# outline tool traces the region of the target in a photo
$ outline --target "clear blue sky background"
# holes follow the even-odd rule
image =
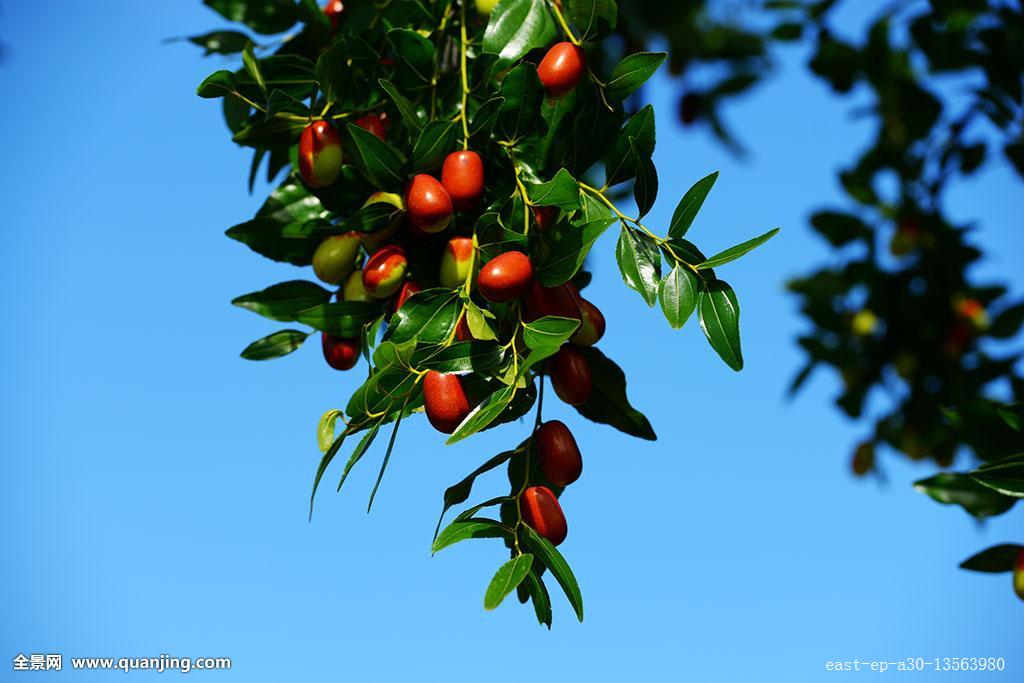
[[[853,480],[845,465],[859,431],[831,407],[836,378],[820,375],[794,404],[783,399],[784,387],[802,360],[793,343],[802,323],[782,283],[828,256],[805,226],[810,210],[839,199],[834,173],[866,141],[869,128],[804,72],[802,49],[784,52],[776,79],[726,112],[732,126],[755,154],[744,163],[730,157],[702,131],[681,130],[673,121],[674,88],[655,81],[663,196],[649,223],[665,226],[678,196],[696,179],[717,168],[722,176],[692,233],[711,252],[778,225],[785,230],[772,244],[723,272],[740,293],[747,370],[735,375],[714,357],[695,325],[676,333],[620,282],[610,234],[596,248],[594,299],[601,302],[610,325],[603,349],[627,369],[633,396],[659,431],[658,443],[636,442],[556,406],[551,411],[574,427],[586,461],[585,476],[563,498],[572,531],[563,548],[583,584],[588,620],[578,625],[559,596],[550,634],[513,600],[492,614],[482,611],[483,590],[505,553],[497,543],[466,543],[431,559],[428,546],[444,488],[494,453],[523,438],[526,426],[506,427],[448,449],[421,418],[407,423],[371,517],[364,509],[381,454],[375,450],[338,497],[327,486],[312,524],[306,522],[308,492],[318,455],[313,435],[317,417],[346,398],[358,379],[327,371],[315,345],[274,364],[251,364],[237,358],[244,345],[275,325],[227,304],[233,296],[305,273],[262,260],[222,235],[225,228],[250,216],[266,189],[246,195],[247,154],[231,145],[215,104],[194,98],[194,86],[222,63],[185,44],[162,45],[163,38],[202,32],[222,24],[197,2],[5,3],[0,19],[4,202],[0,263],[6,331],[0,340],[0,445],[5,473],[0,484],[0,672],[17,652],[60,652],[69,656],[230,656],[235,669],[200,677],[243,681],[414,680],[511,681],[538,674],[553,680],[823,681],[828,659],[1004,655],[1010,667],[1003,675],[957,675],[957,680],[1021,680],[1024,604],[1013,597],[1009,577],[972,575],[956,569],[959,560],[992,543],[1021,538],[1024,527],[1017,513],[978,527],[961,510],[939,507],[909,487],[932,470],[885,460],[890,485]],[[979,270],[1021,288],[1021,186],[1002,162],[953,191],[950,204],[958,218],[978,220],[988,259]],[[848,26],[858,26],[869,3],[856,2]],[[481,498],[503,484],[500,472],[478,491]]]

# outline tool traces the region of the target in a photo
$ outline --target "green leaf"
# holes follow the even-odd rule
[[[501,416],[512,400],[516,392],[516,385],[504,386],[487,397],[480,405],[473,409],[452,435],[446,441],[446,445],[452,445],[484,429]]]
[[[1024,550],[1024,546],[1013,544],[1000,544],[989,548],[967,559],[960,564],[960,568],[967,570],[988,573],[1004,573],[1014,571],[1016,560],[1020,553]]]
[[[581,623],[584,617],[582,596],[577,581],[564,557],[548,540],[538,535],[531,527],[523,525],[523,540],[533,553],[553,575],[563,590]]]
[[[417,171],[429,171],[440,167],[445,157],[454,148],[458,131],[458,122],[453,120],[443,120],[429,122],[423,129],[418,138],[414,147],[412,156],[414,167]]]
[[[625,125],[614,137],[605,156],[606,176],[607,185],[612,186],[634,178],[640,158],[649,158],[653,156],[656,141],[655,132],[655,117],[653,107],[648,105],[628,119]]]
[[[658,179],[657,170],[651,158],[643,155],[640,151],[639,144],[634,138],[630,138],[630,142],[637,165],[635,170],[634,197],[638,210],[638,218],[643,218],[654,206],[658,192]]]
[[[448,346],[431,346],[418,348],[412,359],[412,366],[418,370],[434,370],[444,373],[462,373],[471,372],[482,374],[499,366],[505,357],[499,344],[479,341],[455,342]]]
[[[561,167],[552,180],[545,183],[526,183],[527,192],[532,204],[539,206],[554,206],[567,211],[578,210],[581,206],[579,182],[565,169]]]
[[[297,5],[291,0],[203,0],[203,4],[217,12],[228,20],[243,23],[259,33],[268,35],[284,32],[294,25],[298,17]]]
[[[960,505],[971,515],[980,518],[999,515],[1008,511],[1016,503],[1015,499],[1000,494],[980,484],[966,474],[956,473],[941,473],[932,477],[914,483],[914,489],[929,496],[938,502],[949,505]]]
[[[760,236],[732,247],[713,256],[697,266],[698,269],[704,270],[717,267],[733,261],[741,257],[769,240],[779,232],[779,228],[775,228]]]
[[[661,253],[656,242],[645,234],[623,225],[616,249],[616,258],[624,281],[628,286],[641,294],[648,306],[652,306],[656,303],[660,284]]]
[[[297,321],[334,336],[349,338],[360,337],[364,326],[374,321],[381,313],[382,305],[374,302],[344,301],[333,303],[326,303],[306,309],[296,314]]]
[[[580,320],[551,316],[545,316],[533,322],[523,324],[524,341],[529,349],[538,349],[546,347],[559,347],[573,335],[580,324]]]
[[[207,77],[197,88],[197,95],[202,98],[212,99],[224,97],[233,94],[237,89],[233,73],[225,70],[220,70]]]
[[[392,454],[400,425],[402,421],[404,411],[398,413],[383,461],[369,499],[367,513],[371,511],[373,504]]]
[[[503,0],[492,12],[483,39],[484,52],[498,55],[505,62],[515,62],[534,49],[545,47],[551,43],[557,35],[556,25],[545,0]]]
[[[298,312],[328,302],[333,293],[316,284],[301,280],[295,280],[273,285],[263,290],[236,297],[231,303],[273,320],[288,322],[296,321]]]
[[[618,8],[615,0],[565,0],[563,4],[565,17],[579,32],[578,38],[582,41],[594,41],[599,40],[611,34],[616,29]]]
[[[334,409],[328,409],[321,417],[318,423],[317,432],[318,449],[324,454],[328,451],[335,440],[335,431],[338,419],[343,416],[342,410]]]
[[[712,347],[729,367],[738,372],[743,366],[739,327],[739,304],[734,291],[725,281],[716,280],[706,284],[706,289],[700,293],[698,315],[702,329]]]
[[[385,189],[394,189],[404,187],[405,177],[402,171],[404,161],[399,153],[387,143],[381,140],[371,132],[353,124],[348,124],[347,129],[354,143],[355,149],[354,159],[359,167],[376,186]]]
[[[699,285],[697,276],[688,268],[677,264],[665,277],[660,284],[659,295],[662,310],[670,325],[675,329],[681,329],[696,307],[699,294]]]
[[[832,246],[839,247],[843,246],[858,239],[869,239],[873,236],[873,232],[861,219],[849,214],[831,211],[820,211],[811,216],[810,221],[814,230],[827,239]]]
[[[265,96],[268,90],[260,69],[259,63],[255,56],[253,43],[249,42],[242,52],[243,62],[246,72],[250,75]]]
[[[435,553],[454,544],[465,540],[477,538],[501,538],[507,535],[506,529],[497,521],[484,518],[471,518],[466,520],[454,522],[448,526],[437,536],[432,545],[432,552]]]
[[[308,337],[309,333],[296,330],[289,329],[276,332],[251,343],[241,353],[241,357],[248,360],[259,361],[269,360],[287,355],[298,349]]]
[[[375,440],[380,428],[384,422],[384,419],[378,419],[364,435],[351,455],[345,465],[336,490],[340,492],[344,484],[353,468],[362,458]]]
[[[436,538],[445,514],[452,507],[468,500],[477,477],[490,471],[505,463],[520,451],[522,443],[518,449],[503,452],[493,457],[475,470],[461,481],[447,488],[443,496],[443,509],[438,521],[434,536]]]
[[[501,92],[503,99],[498,118],[500,127],[506,139],[512,141],[517,140],[535,127],[541,116],[541,107],[546,96],[535,66],[525,61],[508,73],[502,81]]]
[[[404,96],[399,88],[389,81],[382,79],[378,82],[394,103],[400,114],[404,124],[411,126],[417,131],[421,130],[423,126],[423,122],[417,110],[410,100]]]
[[[510,560],[501,566],[492,579],[486,590],[484,600],[484,607],[488,610],[496,609],[506,597],[522,583],[529,573],[534,558],[530,553],[525,553]]]
[[[669,236],[675,238],[682,238],[687,233],[709,193],[717,180],[719,173],[716,171],[697,182],[688,190],[676,208],[670,225]]]
[[[335,228],[323,220],[329,214],[319,200],[308,192],[299,182],[290,179],[281,184],[266,201],[254,219],[230,228],[226,235],[245,244],[258,253],[271,259],[301,266],[310,265],[313,254],[322,241],[336,232]]]
[[[348,49],[347,43],[339,40],[319,56],[316,66],[316,76],[322,94],[328,104],[334,104],[340,102],[344,95],[342,89],[344,85],[345,73],[347,69]]]
[[[526,585],[530,596],[533,603],[536,615],[539,623],[547,626],[550,630],[552,622],[552,611],[549,594],[536,569],[533,567],[526,577]]]
[[[609,98],[621,102],[638,90],[657,70],[667,57],[667,52],[641,52],[627,56],[614,67],[610,78],[606,85],[606,93]]]
[[[469,301],[466,306],[465,314],[468,326],[474,339],[484,341],[497,339],[495,334],[487,322],[485,313],[481,308],[471,301]],[[488,310],[488,314],[492,315]]]
[[[396,343],[400,343],[416,338],[422,342],[438,344],[446,341],[455,329],[461,310],[458,292],[451,289],[437,288],[419,292],[410,297],[392,318],[388,339]]]
[[[204,48],[204,57],[214,54],[229,55],[240,53],[250,41],[250,37],[243,33],[235,31],[219,30],[200,35],[189,37],[188,40],[194,44]]]
[[[1018,454],[984,464],[969,474],[977,482],[1006,496],[1017,498],[1024,498],[1024,454]]]
[[[395,28],[388,32],[388,40],[394,48],[395,53],[405,73],[409,75],[409,79],[421,86],[429,84],[433,77],[433,68],[435,51],[434,44],[415,30],[403,28]]]
[[[537,281],[547,287],[553,287],[567,282],[573,278],[581,267],[595,241],[617,220],[613,217],[597,217],[581,225],[562,223],[551,231],[550,240],[551,248],[541,261],[536,273]]]
[[[999,339],[1009,339],[1016,335],[1024,324],[1024,304],[1020,304],[1004,310],[995,317],[989,330],[990,335]]]
[[[349,434],[347,428],[336,438],[330,447],[322,457],[316,472],[311,494],[310,502],[309,519],[312,519],[314,501],[319,484],[326,470],[340,449]]]
[[[609,425],[624,433],[646,440],[656,441],[657,437],[647,418],[630,404],[626,391],[626,378],[621,368],[595,347],[582,349],[591,372],[593,387],[590,398],[576,409],[584,417],[595,422]]]

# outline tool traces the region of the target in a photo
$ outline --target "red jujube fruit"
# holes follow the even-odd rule
[[[360,358],[361,343],[358,338],[345,338],[333,336],[322,332],[322,346],[324,358],[331,367],[340,371],[350,370]]]
[[[443,165],[441,179],[442,184],[450,196],[455,210],[464,212],[474,210],[479,204],[483,197],[485,188],[484,167],[481,157],[475,152],[466,150],[452,153],[447,156]]]
[[[533,281],[533,267],[528,257],[521,252],[511,251],[502,254],[489,261],[480,271],[477,281],[479,293],[487,300],[494,303],[509,302],[522,296],[528,291]]]
[[[553,224],[559,213],[559,208],[552,206],[536,206],[532,208],[535,221],[539,230],[544,231]]]
[[[558,486],[563,488],[575,482],[581,476],[583,464],[577,443],[572,434],[565,424],[557,420],[544,422],[538,429],[535,435],[537,451],[542,471],[549,481]]]
[[[300,175],[305,183],[311,187],[322,188],[329,186],[339,177],[343,162],[343,152],[340,136],[336,128],[330,122],[321,120],[312,123],[304,128],[301,134],[298,151],[298,162]]]
[[[562,42],[552,46],[538,66],[538,75],[548,97],[553,98],[558,98],[567,94],[579,85],[585,74],[586,55],[583,49],[570,42]]]
[[[394,312],[401,308],[409,298],[414,294],[422,291],[422,287],[414,280],[409,280],[403,283],[394,301],[393,312]]]
[[[389,297],[399,290],[405,278],[408,267],[408,262],[405,251],[397,245],[387,245],[374,252],[363,266],[362,275],[363,286],[372,297],[382,299]]]
[[[441,183],[431,176],[423,173],[415,176],[406,189],[405,200],[408,220],[414,228],[427,233],[435,233],[443,231],[451,222],[454,209],[451,198]]]
[[[424,397],[425,411],[429,421],[434,428],[441,432],[449,434],[453,433],[470,412],[470,407],[459,376],[452,374],[443,374],[436,371],[429,371],[424,379]]]
[[[526,300],[524,319],[527,323],[546,316],[564,317],[579,320],[581,319],[580,299],[578,289],[571,283],[567,283],[554,287],[544,287],[534,280]]]
[[[355,120],[353,124],[366,130],[382,140],[385,140],[387,133],[384,121],[378,115],[372,114],[367,114]]]
[[[331,23],[333,31],[337,32],[339,28],[341,19],[344,13],[345,8],[342,0],[331,0],[323,6],[323,12],[329,19]]]
[[[567,535],[567,522],[556,496],[551,490],[543,486],[532,486],[523,491],[520,500],[520,507],[524,521],[540,535],[556,546],[562,543]]]
[[[570,405],[576,406],[585,403],[590,397],[592,390],[592,377],[588,362],[582,352],[574,346],[564,344],[561,349],[549,360],[548,367],[552,385],[560,399]]]

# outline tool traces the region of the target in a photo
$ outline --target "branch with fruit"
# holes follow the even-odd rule
[[[484,603],[491,610],[513,591],[532,603],[540,623],[551,625],[551,603],[544,577],[553,577],[581,620],[584,608],[577,580],[558,548],[569,531],[559,498],[582,475],[583,457],[568,426],[543,417],[545,387],[587,419],[643,439],[656,439],[652,426],[627,397],[624,371],[595,347],[605,333],[605,316],[582,292],[592,279],[584,264],[595,242],[615,224],[620,228],[615,256],[624,282],[678,329],[695,313],[712,348],[735,371],[742,368],[737,295],[715,271],[774,237],[776,229],[707,258],[686,236],[718,174],[697,181],[681,200],[663,237],[643,223],[658,194],[654,108],[627,104],[664,61],[664,53],[633,53],[605,64],[603,42],[616,27],[617,8],[613,0],[535,0],[331,3],[322,11],[310,2],[283,0],[206,0],[206,5],[264,35],[286,34],[259,49],[247,39],[241,46],[242,69],[212,73],[197,89],[202,98],[220,98],[235,143],[254,149],[250,186],[265,164],[267,180],[286,175],[254,217],[226,233],[267,258],[312,269],[322,285],[299,278],[239,297],[233,303],[265,317],[311,329],[284,328],[248,345],[242,357],[260,361],[290,354],[319,331],[326,362],[344,372],[366,359],[369,373],[344,406],[326,411],[317,428],[322,457],[315,475],[313,497],[334,458],[355,441],[336,485],[338,489],[384,431],[389,437],[369,503],[372,507],[404,419],[421,412],[452,444],[535,411],[532,430],[515,448],[493,457],[446,491],[433,545],[434,552],[466,539],[501,539],[510,556],[487,587]],[[509,493],[465,508],[442,530],[447,512],[469,501],[476,478],[500,467],[507,469]],[[620,207],[631,189],[635,213]]]

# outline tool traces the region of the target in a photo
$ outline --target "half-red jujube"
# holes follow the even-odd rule
[[[304,128],[300,136],[298,151],[298,161],[300,176],[307,185],[314,188],[324,188],[334,183],[340,174],[343,163],[343,151],[340,136],[334,125],[327,121],[321,120],[312,123]]]
[[[435,178],[426,174],[420,174],[415,176],[406,189],[405,200],[408,220],[412,227],[426,233],[437,233],[442,231],[450,224],[454,210],[452,200],[444,186]]]

